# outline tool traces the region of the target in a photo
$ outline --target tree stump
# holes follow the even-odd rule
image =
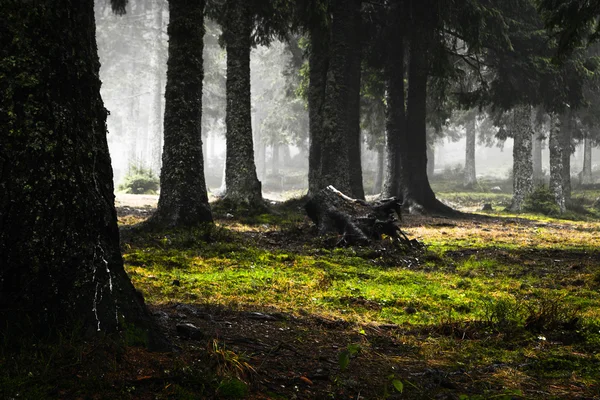
[[[319,234],[334,233],[342,235],[338,244],[363,245],[382,239],[385,235],[411,247],[415,244],[416,240],[410,241],[398,225],[401,218],[401,202],[394,197],[371,202],[351,198],[330,185],[316,194],[305,204],[306,213],[317,226]]]

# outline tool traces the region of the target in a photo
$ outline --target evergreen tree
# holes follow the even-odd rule
[[[93,0],[60,0],[29,2],[2,0],[0,4],[0,89],[0,193],[0,331],[11,329],[22,334],[45,334],[81,328],[90,335],[100,332],[115,332],[126,325],[139,328],[155,345],[161,341],[141,298],[136,292],[123,268],[114,201],[111,166],[106,137],[106,112],[100,94],[99,65],[96,43]]]
[[[204,174],[204,163],[202,149],[201,127],[203,70],[204,0],[189,1],[185,0],[169,0],[170,17],[168,29],[169,39],[169,52],[165,98],[164,146],[163,150],[161,176],[161,190],[156,213],[145,223],[149,226],[168,227],[193,226],[206,222],[212,222],[212,215],[209,206]]]

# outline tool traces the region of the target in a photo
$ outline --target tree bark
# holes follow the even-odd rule
[[[227,22],[223,28],[227,57],[227,69],[226,92],[227,101],[226,112],[226,191],[225,198],[232,202],[259,206],[263,204],[261,189],[261,184],[257,176],[254,156],[251,117],[250,63],[252,20],[251,4],[246,1],[227,0],[226,9],[228,15]]]
[[[584,149],[583,168],[581,172],[581,184],[585,185],[589,185],[593,183],[592,168],[592,145],[591,140],[588,133],[584,138]]]
[[[476,114],[473,113],[472,117],[467,122],[465,127],[466,131],[466,144],[464,178],[463,186],[466,188],[471,189],[475,187],[477,183],[476,174],[476,161],[475,157],[476,141]]]
[[[427,175],[430,180],[433,176],[435,171],[435,143],[430,141],[428,141],[427,146]]]
[[[201,131],[203,68],[203,48],[204,26],[195,22],[204,20],[204,0],[191,1],[181,0],[169,0],[170,17],[168,29],[169,39],[169,51],[166,92],[163,161],[160,178],[161,188],[157,211],[146,224],[162,228],[186,226],[195,226],[212,220],[205,183]]]
[[[91,335],[97,332],[114,332],[126,327],[135,327],[154,344],[163,340],[154,328],[150,316],[123,268],[114,202],[112,172],[106,137],[106,112],[100,94],[99,65],[92,0],[42,0],[35,2],[4,2],[0,19],[0,104],[0,286],[0,331],[11,329],[19,334],[29,333],[33,335],[75,331],[78,326]]]
[[[562,161],[562,149],[560,143],[560,123],[558,117],[555,115],[551,115],[551,128],[549,138],[550,179],[549,184],[549,190],[553,195],[555,202],[560,209],[560,213],[564,213],[566,209],[565,204],[565,200],[563,187],[562,172],[563,168]]]
[[[349,97],[355,95],[352,90],[356,88],[348,83],[351,76],[353,45],[351,38],[353,30],[356,29],[355,14],[360,6],[360,0],[351,0],[347,1],[337,0],[333,3],[332,10],[333,20],[331,30],[330,59],[325,91],[325,101],[323,105],[323,139],[321,149],[321,157],[320,180],[322,185],[331,185],[345,193],[352,193],[351,182],[348,131],[350,129],[347,110]],[[357,160],[352,162],[361,162]]]
[[[532,151],[532,139],[533,135],[532,122],[532,114],[531,107],[521,105],[514,108],[512,112],[512,128],[514,136],[513,159],[513,196],[511,204],[508,208],[509,211],[516,212],[521,211],[525,197],[533,191],[533,174]]]

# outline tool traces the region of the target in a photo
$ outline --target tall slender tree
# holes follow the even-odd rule
[[[205,182],[201,132],[203,65],[204,10],[205,0],[169,0],[170,15],[168,28],[169,42],[169,55],[167,67],[167,81],[165,97],[164,145],[160,180],[161,190],[157,209],[153,216],[145,223],[149,226],[166,227],[191,226],[213,221],[209,205]]]
[[[280,1],[268,0],[226,0],[222,2],[209,1],[209,16],[214,19],[221,25],[223,33],[222,38],[227,54],[227,71],[226,94],[227,99],[226,130],[225,198],[234,203],[242,203],[255,206],[262,205],[262,195],[261,184],[257,176],[254,155],[251,114],[250,71],[250,56],[251,48],[259,44],[268,44],[275,37],[284,38],[288,31],[290,5],[287,0]]]
[[[155,344],[161,341],[141,298],[136,292],[123,268],[114,201],[111,166],[106,137],[106,112],[100,94],[99,65],[96,42],[93,0],[41,0],[34,3],[9,0],[1,0],[0,21],[0,116],[0,225],[0,330],[15,329],[21,334],[45,334],[82,327],[88,334],[119,331],[125,324],[137,326]]]

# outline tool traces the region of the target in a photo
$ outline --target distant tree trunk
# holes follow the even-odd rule
[[[308,103],[309,113],[309,150],[308,195],[315,195],[322,187],[327,186],[321,179],[321,158],[323,142],[323,105],[325,101],[325,93],[327,77],[327,73],[329,68],[329,44],[330,40],[328,31],[325,27],[314,24],[310,30],[309,37],[310,35],[309,74]]]
[[[512,123],[512,128],[514,136],[513,159],[513,196],[511,204],[507,209],[513,212],[521,211],[525,197],[531,193],[533,189],[532,137],[532,114],[531,107],[521,105],[513,108]]]
[[[272,164],[271,162],[272,169],[271,174],[274,175],[279,175],[280,156],[280,150],[279,152],[280,144],[278,143],[273,143],[272,146],[272,160],[271,158]]]
[[[569,110],[560,114],[560,145],[562,149],[562,172],[563,190],[565,199],[565,203],[567,208],[571,205],[571,174],[570,170],[571,148],[572,124],[572,112]]]
[[[536,185],[542,185],[543,183],[542,155],[542,148],[543,134],[539,128],[534,132],[534,136],[532,144],[533,177],[534,183]]]
[[[227,102],[226,111],[226,144],[227,148],[226,161],[226,198],[236,203],[244,203],[250,205],[259,205],[263,204],[261,189],[261,184],[257,177],[254,156],[251,117],[250,64],[252,21],[251,4],[246,1],[227,0],[226,6],[228,17],[228,21],[223,28],[227,54],[227,68],[226,91]]]
[[[360,1],[354,1],[353,15],[351,17],[353,26],[349,28],[350,45],[348,66],[349,70],[347,74],[348,82],[347,115],[348,153],[350,165],[350,178],[351,196],[357,199],[365,199],[361,158],[361,150],[362,138],[360,124],[360,104],[361,72],[361,23],[362,25]]]
[[[391,37],[396,36],[398,40],[389,40],[387,48],[388,57],[384,67],[384,76],[386,88],[386,123],[385,134],[386,156],[385,167],[386,171],[382,197],[396,197],[402,200],[402,171],[401,152],[405,144],[406,117],[405,112],[405,89],[404,80],[405,76],[404,55],[405,50],[401,24],[397,19],[398,10],[394,8],[390,14],[396,17],[392,19]]]
[[[162,165],[162,150],[164,137],[163,134],[163,91],[164,87],[163,76],[163,36],[162,32],[163,18],[163,10],[164,0],[159,0],[154,2],[155,12],[155,26],[156,32],[154,40],[156,50],[154,56],[154,72],[155,76],[152,106],[152,113],[153,123],[151,131],[151,161],[150,166],[158,175]]]
[[[385,148],[383,144],[381,145],[377,145],[375,149],[377,154],[377,166],[375,182],[373,192],[373,194],[377,194],[382,192],[383,186],[385,166]]]
[[[584,185],[588,185],[593,183],[592,168],[592,147],[591,140],[588,133],[584,138],[584,151],[583,168],[581,174],[581,183]]]
[[[431,212],[445,214],[451,214],[456,212],[438,200],[430,186],[427,174],[427,150],[426,115],[427,85],[429,65],[429,52],[428,48],[431,44],[433,31],[428,30],[429,20],[418,28],[412,26],[410,42],[409,81],[407,104],[407,128],[405,134],[406,139],[405,144],[402,148],[402,170],[406,172],[402,174],[403,204],[412,212]],[[416,15],[425,10],[427,3],[417,6]]]
[[[204,175],[204,167],[201,132],[203,65],[203,48],[204,26],[193,21],[203,21],[204,13],[204,0],[192,2],[184,0],[169,0],[170,17],[168,29],[169,39],[169,53],[167,74],[163,161],[160,179],[161,187],[157,210],[148,222],[148,226],[156,226],[164,228],[183,226],[193,226],[206,222],[212,222],[212,216],[209,205]]]
[[[549,138],[550,179],[549,184],[549,188],[554,197],[555,201],[559,208],[561,213],[565,213],[565,200],[563,186],[562,173],[563,167],[562,163],[563,159],[562,154],[562,149],[560,143],[560,124],[557,115],[551,115],[551,126]]]
[[[99,62],[96,43],[93,0],[40,0],[35,2],[3,2],[0,29],[0,117],[0,296],[0,331],[4,339],[29,334],[36,336],[64,332],[71,333],[80,328],[89,335],[119,331],[125,324],[138,327],[151,342],[158,343],[163,339],[154,329],[150,316],[123,268],[114,200],[111,166],[106,137],[106,110],[100,97]]]
[[[323,105],[323,139],[321,149],[321,183],[325,185],[332,185],[344,193],[352,193],[350,172],[349,141],[348,98],[356,94],[352,91],[359,89],[352,85],[348,85],[351,74],[354,42],[350,39],[356,26],[355,14],[360,7],[360,0],[335,0],[332,7],[332,19],[329,70],[327,76],[325,94],[325,101]],[[360,159],[351,161],[359,163]]]
[[[477,182],[476,175],[476,161],[475,157],[476,141],[476,115],[474,114],[466,124],[466,151],[464,175],[464,181],[463,186],[466,188],[471,189],[476,186]]]
[[[435,144],[431,142],[427,142],[427,175],[430,179],[433,177],[435,169]]]

